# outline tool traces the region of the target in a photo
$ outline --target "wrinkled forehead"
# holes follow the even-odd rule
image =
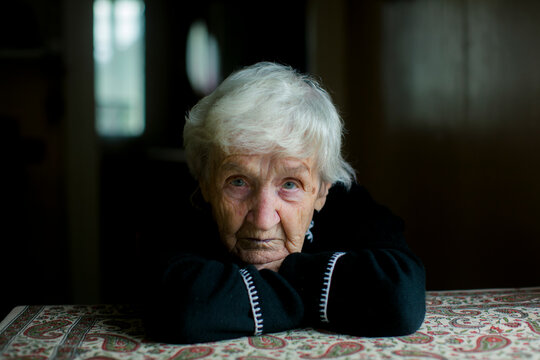
[[[217,176],[217,173],[223,173],[246,172],[257,173],[271,171],[278,174],[285,174],[302,176],[314,178],[319,178],[315,158],[313,157],[302,158],[293,156],[289,154],[280,152],[264,153],[253,153],[236,149],[229,152],[219,151],[213,151],[211,157],[212,174]]]
[[[312,160],[310,158],[306,159],[300,159],[292,157],[286,157],[267,155],[249,155],[233,154],[224,158],[218,165],[218,171],[226,171],[230,172],[239,171],[245,171],[249,170],[254,171],[262,170],[262,168],[270,168],[275,172],[279,173],[298,174],[312,174],[313,170]]]

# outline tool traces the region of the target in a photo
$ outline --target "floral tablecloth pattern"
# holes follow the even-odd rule
[[[427,292],[427,313],[423,326],[415,333],[405,337],[365,338],[331,333],[314,329],[300,329],[260,336],[211,343],[188,345],[176,345],[157,343],[146,340],[138,311],[134,306],[100,305],[31,306],[17,307],[0,325],[0,359],[101,359],[233,359],[237,360],[290,359],[509,359],[540,359],[540,288],[483,290],[453,292]]]

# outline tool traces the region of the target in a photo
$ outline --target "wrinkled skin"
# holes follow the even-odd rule
[[[226,156],[217,153],[212,160],[209,181],[199,183],[205,200],[210,203],[219,231],[221,240],[229,252],[244,262],[253,265],[259,269],[265,268],[277,271],[287,255],[301,251],[306,233],[315,210],[319,211],[324,205],[330,184],[321,182],[313,158],[302,159],[269,155],[247,155],[233,154]]]

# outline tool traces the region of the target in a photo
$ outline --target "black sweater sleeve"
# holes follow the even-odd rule
[[[344,253],[294,254],[289,256],[282,265],[280,272],[298,292],[302,297],[305,307],[305,325],[326,328],[333,331],[361,336],[397,336],[413,333],[423,322],[425,311],[424,286],[424,268],[404,251],[390,249],[369,249]]]
[[[297,293],[283,277],[273,271],[265,270],[258,271],[251,265],[242,268],[233,263],[206,259],[195,255],[186,255],[178,257],[173,261],[166,272],[161,286],[156,292],[156,298],[152,305],[147,306],[146,317],[146,327],[149,337],[162,342],[179,343],[193,343],[213,341],[287,330],[298,327],[303,317],[303,303]]]

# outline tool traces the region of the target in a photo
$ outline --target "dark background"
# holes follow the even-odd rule
[[[170,241],[177,241],[184,225],[176,204],[191,193],[193,184],[182,161],[181,140],[184,113],[199,99],[188,83],[185,70],[185,45],[188,28],[196,19],[205,19],[220,44],[222,74],[261,60],[279,61],[318,75],[334,97],[348,128],[346,155],[358,171],[359,180],[381,202],[406,219],[408,244],[423,258],[428,273],[427,289],[453,289],[539,286],[540,220],[540,4],[536,1],[491,1],[485,0],[409,1],[198,1],[196,6],[173,0],[146,0],[146,71],[147,103],[146,132],[135,140],[98,138],[94,129],[92,33],[92,1],[57,1],[21,0],[4,4],[0,16],[0,196],[1,216],[0,273],[2,284],[0,318],[15,305],[30,304],[128,302],[146,289],[139,280],[152,267],[151,250]],[[161,239],[149,241],[149,234],[161,227]]]

